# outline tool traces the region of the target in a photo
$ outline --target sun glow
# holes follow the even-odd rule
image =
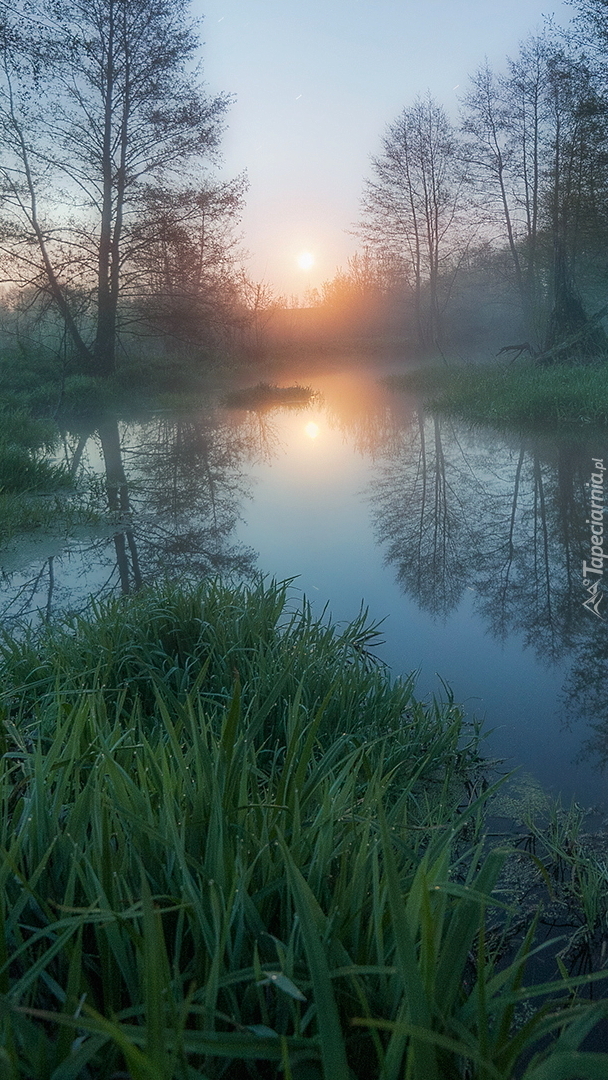
[[[311,252],[307,251],[302,251],[299,255],[297,259],[298,265],[302,270],[308,270],[312,268],[315,262],[314,256]]]
[[[317,424],[311,421],[305,427],[305,431],[309,438],[316,439],[319,433],[319,428]]]

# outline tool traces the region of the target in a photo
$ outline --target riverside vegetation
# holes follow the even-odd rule
[[[501,879],[511,854],[483,840],[483,813],[496,785],[483,791],[479,735],[451,700],[420,704],[410,679],[394,681],[369,653],[380,632],[362,614],[343,630],[314,619],[306,603],[293,604],[287,583],[237,587],[210,581],[198,586],[162,586],[92,607],[91,613],[1,637],[3,735],[0,894],[1,1071],[6,1078],[177,1080],[282,1076],[288,1080],[480,1080],[605,1078],[608,1057],[580,1046],[608,1011],[608,1003],[581,998],[603,973],[573,977],[560,957],[549,981],[525,987],[526,962],[544,954],[537,915],[514,936],[515,909]],[[549,875],[539,849],[525,858]]]
[[[77,430],[86,430],[91,416],[98,419],[103,410],[120,411],[122,416],[183,402],[186,391],[190,405],[193,395],[208,395],[211,379],[208,367],[187,357],[163,357],[158,352],[145,359],[131,358],[115,376],[104,380],[58,368],[56,358],[46,350],[22,347],[18,351],[0,356],[0,543],[5,544],[15,536],[42,527],[56,530],[99,520],[100,512],[95,493],[87,490],[85,481],[76,489],[73,477],[64,464],[49,460],[60,445],[60,426],[67,421]]]
[[[56,521],[60,506],[57,494],[71,486],[69,474],[63,465],[49,462],[47,456],[57,441],[58,432],[55,423],[36,418],[25,408],[0,406],[0,542],[5,542],[17,533],[43,525],[50,525]],[[55,496],[55,498],[40,499],[40,495]]]
[[[395,388],[419,392],[433,409],[455,413],[468,419],[499,425],[545,425],[573,427],[587,425],[608,426],[608,368],[605,363],[582,364],[564,363],[542,366],[529,362],[511,365],[425,367],[390,379]]]

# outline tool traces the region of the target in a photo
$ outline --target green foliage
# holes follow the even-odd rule
[[[57,430],[53,424],[33,417],[24,409],[0,409],[0,494],[10,495],[21,492],[47,492],[69,484],[69,477],[63,465],[58,465],[48,461],[42,455],[52,448],[57,438]]]
[[[421,393],[433,408],[463,416],[472,420],[501,425],[585,425],[608,426],[608,365],[567,365],[563,363],[541,368],[527,363],[506,368],[495,365],[480,367],[424,369],[391,379],[391,384],[397,388]]]
[[[521,985],[526,961],[535,951],[535,925],[508,961],[486,929],[487,913],[506,915],[495,886],[505,853],[466,848],[461,833],[474,829],[484,800],[467,797],[480,766],[477,743],[451,701],[424,707],[413,696],[411,681],[395,682],[369,656],[378,630],[361,617],[343,630],[314,621],[306,604],[291,611],[286,585],[230,588],[214,582],[186,590],[165,587],[98,607],[92,615],[2,641],[4,743],[0,777],[0,992],[1,1066],[6,1077],[109,1080],[125,1071],[142,1080],[280,1077],[296,1080],[463,1080],[600,1076],[607,1057],[582,1053],[579,1045],[608,1007],[576,999],[576,987],[589,981],[562,978],[527,990]],[[526,1022],[516,1020],[523,1002],[530,1006]]]
[[[115,396],[112,386],[108,386],[107,381],[103,379],[81,374],[73,374],[66,377],[62,385],[58,411],[64,416],[68,415],[81,416],[91,415],[97,418],[104,409],[112,407],[115,401]]]
[[[5,542],[20,531],[54,523],[58,511],[57,498],[51,500],[38,498],[41,494],[48,495],[71,486],[71,480],[65,466],[48,460],[46,456],[55,445],[58,435],[57,427],[52,421],[35,418],[26,408],[0,407],[0,542]]]
[[[0,659],[5,664],[4,686],[18,693],[22,709],[40,709],[40,703],[53,696],[59,681],[65,694],[103,686],[105,700],[129,714],[135,702],[141,703],[148,717],[158,719],[157,688],[180,699],[187,693],[204,693],[206,708],[212,716],[221,714],[231,697],[234,679],[240,679],[244,706],[255,715],[260,740],[284,741],[284,703],[297,699],[309,720],[329,695],[319,722],[323,730],[347,739],[354,735],[389,740],[384,755],[400,755],[404,742],[410,750],[407,768],[415,773],[428,754],[455,755],[455,761],[477,760],[477,735],[473,732],[463,741],[463,714],[454,704],[422,706],[413,696],[413,680],[391,681],[369,650],[381,635],[377,626],[369,623],[365,610],[343,630],[314,618],[306,601],[295,607],[289,602],[289,583],[232,587],[214,579],[187,588],[166,582],[162,588],[93,605],[91,615],[65,615],[38,630],[25,628],[18,641],[10,634],[0,632]]]
[[[18,447],[33,453],[53,450],[57,441],[57,429],[55,424],[51,421],[33,416],[29,410],[13,408],[0,408],[0,441],[3,446],[10,447]]]
[[[7,494],[25,491],[50,491],[62,486],[66,486],[70,481],[66,468],[32,456],[25,448],[3,445],[0,441],[0,492]]]
[[[547,801],[544,814],[525,814],[526,844],[531,850],[547,884],[550,902],[544,915],[545,921],[557,923],[570,930],[561,950],[561,957],[574,970],[591,970],[598,957],[603,958],[608,947],[608,864],[604,834],[590,835],[583,831],[585,813],[575,804],[566,810],[560,804]]]
[[[0,355],[0,400],[8,408],[32,415],[68,419],[92,417],[96,419],[106,410],[120,409],[128,414],[135,409],[158,407],[158,399],[169,392],[200,393],[208,396],[211,359],[198,353],[192,357],[186,349],[168,355],[161,344],[153,343],[141,356],[136,350],[133,355],[123,356],[114,377],[100,378],[72,370],[50,353],[39,354],[35,349],[22,348],[18,355]]]
[[[169,394],[208,394],[209,372],[219,361],[209,349],[191,348],[181,342],[168,350],[154,341],[141,355],[136,349],[133,355],[123,357],[115,377],[111,382],[116,402],[125,403],[134,399],[144,404],[157,405],[159,398]],[[222,366],[227,367],[227,358],[222,356]],[[186,400],[186,404],[192,405],[191,397]]]

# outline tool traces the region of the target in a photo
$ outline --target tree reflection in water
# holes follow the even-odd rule
[[[418,422],[402,430],[400,446],[379,465],[370,498],[378,541],[385,551],[385,562],[393,566],[401,588],[434,616],[446,617],[461,603],[466,589],[471,591],[476,612],[499,640],[516,633],[543,660],[572,664],[564,689],[565,716],[571,718],[586,717],[594,733],[584,751],[608,765],[608,640],[605,623],[583,607],[582,562],[589,554],[589,485],[592,457],[602,456],[601,445],[552,439],[474,432],[463,425],[419,411]],[[608,595],[603,614],[608,618]]]
[[[608,701],[604,688],[608,667],[608,641],[605,622],[583,607],[582,562],[589,554],[590,478],[592,457],[608,457],[600,439],[577,441],[543,435],[522,437],[480,430],[414,409],[413,402],[367,383],[363,391],[341,374],[324,386],[324,423],[338,430],[362,460],[375,462],[370,504],[377,540],[403,591],[435,618],[445,619],[468,599],[477,618],[501,641],[515,634],[541,659],[570,671],[564,689],[566,717],[590,719],[593,733],[586,750],[608,764]],[[156,415],[143,423],[127,425],[107,418],[92,431],[65,433],[65,461],[77,477],[88,471],[109,524],[90,538],[32,566],[29,575],[3,573],[2,621],[37,612],[48,617],[58,608],[84,607],[90,595],[127,592],[161,577],[200,577],[211,573],[236,574],[241,578],[254,572],[256,554],[235,540],[243,504],[250,495],[250,465],[273,460],[281,451],[279,412],[208,410],[185,416]]]
[[[125,425],[106,417],[94,430],[64,439],[66,459],[75,476],[98,456],[103,464],[104,485],[99,494],[100,509],[108,513],[112,528],[80,545],[72,543],[60,559],[48,558],[28,576],[3,572],[3,623],[38,613],[49,617],[54,609],[84,607],[92,599],[119,591],[126,594],[162,577],[178,578],[235,573],[242,578],[253,573],[257,553],[232,540],[243,500],[249,495],[242,465],[258,454],[261,441],[255,428],[239,428],[211,413],[198,413],[194,416],[173,418],[157,417],[141,425]]]
[[[436,615],[445,615],[459,604],[466,583],[466,559],[469,548],[469,526],[460,495],[453,487],[461,480],[454,471],[448,478],[440,420],[426,420],[421,412],[417,424],[403,431],[401,444],[381,466],[372,498],[378,540],[386,547],[386,561],[395,565],[399,583],[404,591],[413,596],[422,608]]]
[[[251,457],[252,446],[236,429],[210,415],[174,419],[158,418],[138,429],[137,437],[125,449],[132,481],[130,497],[137,530],[143,581],[152,581],[161,574],[178,577],[235,571],[242,576],[252,571],[256,553],[231,541],[242,503],[249,491],[243,472],[243,463]]]
[[[105,468],[106,488],[109,510],[125,522],[131,519],[131,506],[129,497],[128,484],[124,469],[118,422],[110,419],[105,419],[99,426],[97,433],[101,446]],[[133,528],[126,525],[113,535],[116,557],[116,562],[122,594],[130,593],[132,587],[136,589],[141,588],[142,582],[136,539]]]

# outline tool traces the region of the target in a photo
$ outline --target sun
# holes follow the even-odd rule
[[[315,262],[314,256],[311,252],[307,251],[302,251],[297,258],[297,262],[300,268],[304,270],[308,270],[311,269]]]

